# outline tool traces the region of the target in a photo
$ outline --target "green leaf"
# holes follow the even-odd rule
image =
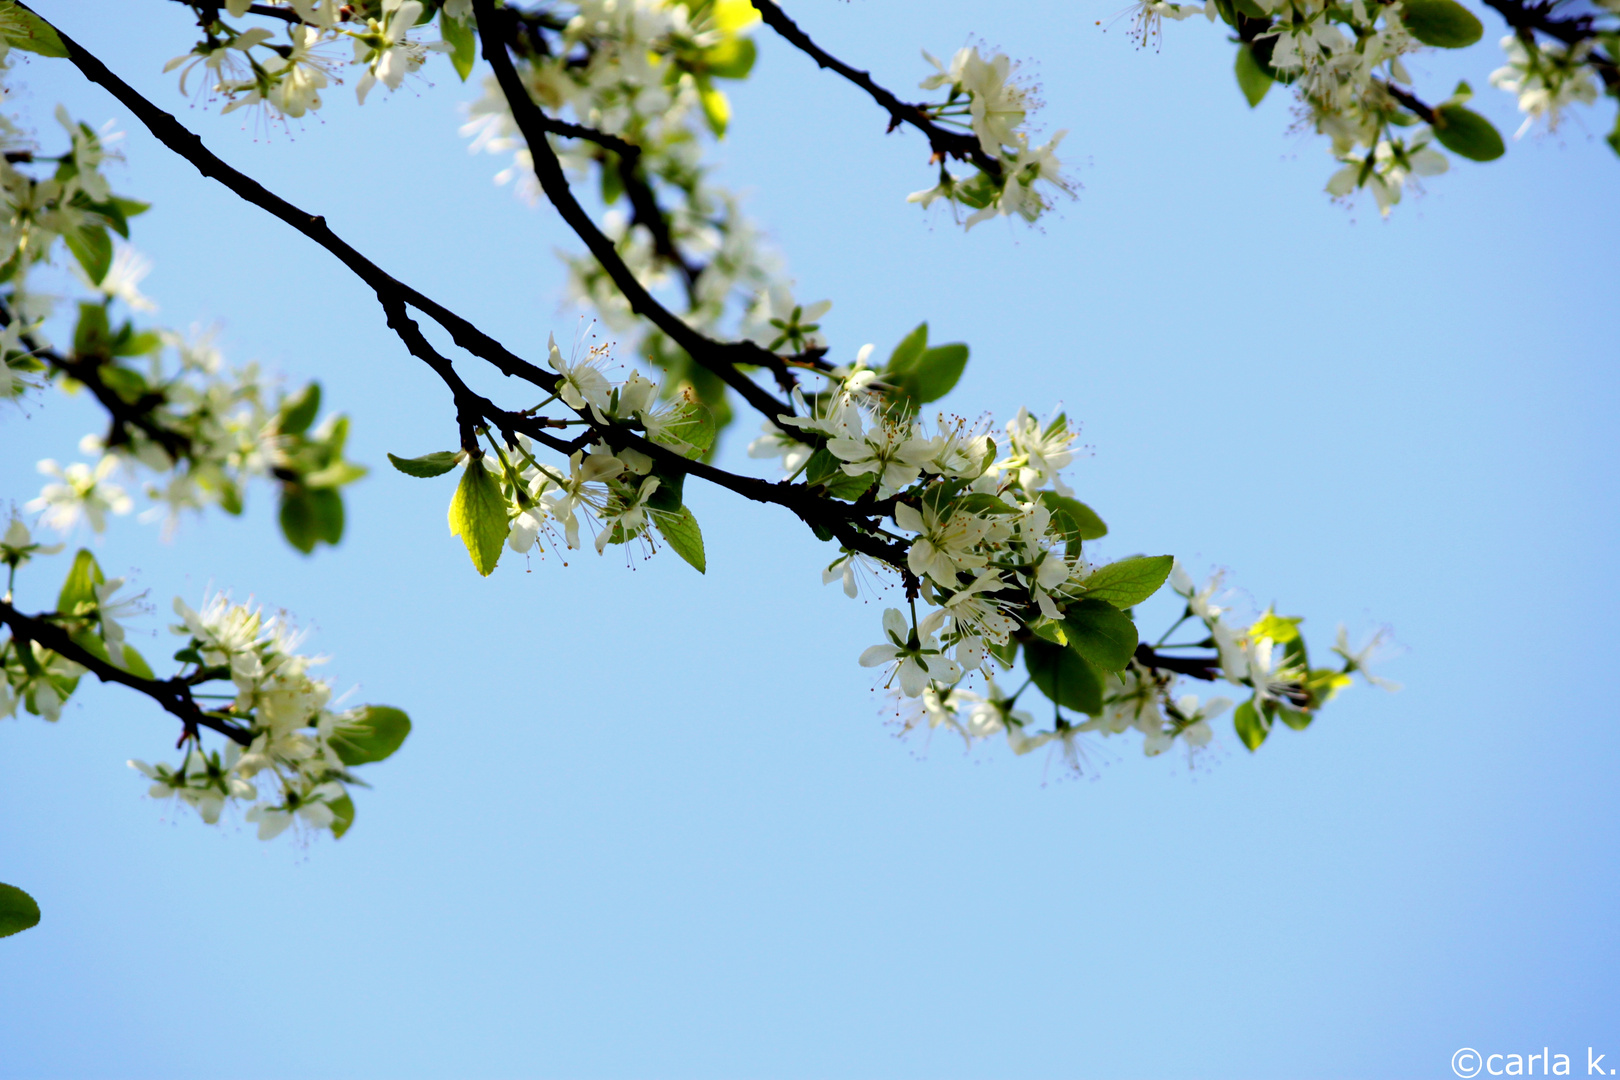
[[[1257,107],[1269,90],[1273,81],[1256,59],[1248,43],[1241,43],[1236,55],[1235,68],[1236,79],[1241,91],[1251,108]]]
[[[0,884],[0,937],[10,936],[37,925],[40,920],[40,911],[37,902],[27,893],[21,889],[7,884]]]
[[[693,396],[689,396],[671,412],[671,418],[658,426],[658,434],[654,441],[671,448],[691,459],[697,459],[707,453],[714,443],[716,432],[715,422],[708,408]]]
[[[384,760],[398,750],[411,731],[411,724],[407,714],[394,707],[368,705],[359,709],[354,717],[346,718],[334,727],[330,743],[344,765],[355,766]]]
[[[806,482],[813,486],[819,485],[830,497],[854,501],[876,482],[876,474],[863,474],[859,476],[851,476],[843,470],[841,461],[823,446],[814,451],[806,467]]]
[[[54,28],[36,15],[13,4],[6,4],[7,9],[0,17],[0,31],[12,47],[47,57],[66,58],[70,55]]]
[[[467,464],[449,508],[448,519],[451,533],[462,538],[474,565],[480,574],[487,577],[494,569],[502,552],[509,530],[505,501],[498,482],[484,467],[480,459],[470,459]]]
[[[1301,640],[1298,624],[1303,621],[1303,617],[1284,617],[1278,616],[1269,608],[1249,629],[1248,633],[1251,638],[1268,637],[1277,643],[1286,645]]]
[[[444,474],[456,466],[458,455],[455,451],[434,452],[415,458],[402,458],[389,453],[387,458],[397,470],[407,475],[420,478],[431,478]]]
[[[335,489],[358,480],[366,476],[369,470],[365,467],[352,462],[339,460],[323,468],[310,472],[303,477],[302,483],[307,487],[313,489]]]
[[[743,79],[748,76],[755,62],[757,51],[755,44],[749,37],[733,37],[722,41],[702,53],[702,65],[710,76],[731,79]]]
[[[1139,556],[1122,560],[1096,569],[1084,582],[1086,598],[1101,600],[1121,609],[1133,607],[1141,603],[1158,591],[1168,577],[1174,562],[1173,557],[1166,555],[1154,557]]]
[[[1306,711],[1301,711],[1286,707],[1279,707],[1276,711],[1276,717],[1293,730],[1305,730],[1310,724],[1314,718],[1314,714]]]
[[[901,371],[908,370],[914,366],[926,348],[928,329],[927,323],[923,322],[897,344],[888,362],[887,371]]]
[[[70,251],[78,261],[91,281],[98,285],[103,281],[110,268],[113,256],[113,246],[107,228],[100,226],[90,226],[63,234],[63,240]]]
[[[335,546],[341,539],[345,522],[344,509],[341,496],[333,489],[310,489],[294,484],[287,484],[282,487],[279,512],[279,519],[284,535],[290,544],[304,554],[310,554],[319,541]]]
[[[701,573],[706,573],[706,560],[701,530],[689,508],[683,506],[675,513],[656,511],[652,515],[659,532],[674,551]]]
[[[1435,137],[1443,146],[1462,157],[1481,162],[1494,160],[1505,154],[1505,145],[1501,136],[1486,118],[1460,105],[1442,105],[1435,110],[1436,121],[1433,127]]]
[[[710,86],[701,86],[699,91],[700,99],[708,126],[717,138],[723,138],[727,129],[731,112],[729,101],[724,93]]]
[[[1483,25],[1471,12],[1453,0],[1404,0],[1402,22],[1414,38],[1427,45],[1450,49],[1467,47],[1480,40],[1483,34]]]
[[[1024,642],[1026,664],[1033,682],[1043,694],[1060,706],[1093,715],[1101,713],[1103,692],[1101,677],[1094,667],[1071,649],[1035,639]]]
[[[881,376],[882,380],[894,388],[893,398],[896,403],[912,407],[941,398],[953,388],[965,368],[969,354],[967,345],[958,343],[927,348],[927,323],[923,322],[897,346]]]
[[[1239,737],[1252,753],[1265,741],[1270,729],[1270,721],[1255,708],[1253,698],[1237,706],[1234,715],[1234,726]]]
[[[1111,671],[1124,670],[1138,646],[1138,636],[1134,622],[1120,610],[1102,601],[1088,598],[1069,604],[1063,620],[1063,626],[1071,649],[1098,666]]]
[[[1040,493],[1040,500],[1050,513],[1052,525],[1068,544],[1073,545],[1078,541],[1098,539],[1107,535],[1107,526],[1091,508],[1077,500],[1048,491]]]
[[[77,357],[91,359],[110,357],[112,337],[105,307],[97,303],[80,302],[79,307],[79,316],[74,335],[74,352]]]
[[[441,10],[439,25],[442,40],[451,45],[450,56],[453,65],[461,81],[465,82],[469,77],[476,60],[477,50],[476,40],[472,24],[451,18]]]
[[[334,814],[334,818],[330,826],[334,839],[341,839],[352,826],[355,814],[355,808],[351,797],[347,793],[340,798],[327,803]]]
[[[319,411],[321,392],[319,383],[313,381],[296,394],[286,396],[281,400],[279,410],[279,429],[283,435],[298,435],[304,433],[314,421]]]
[[[93,607],[97,602],[95,586],[105,583],[104,575],[90,550],[81,548],[76,554],[73,563],[60,591],[57,606],[57,612],[70,615],[77,613],[81,604]]]

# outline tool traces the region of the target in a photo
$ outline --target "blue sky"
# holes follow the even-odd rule
[[[18,103],[44,131],[54,102],[131,131],[115,186],[156,203],[134,235],[158,267],[146,284],[168,323],[220,322],[228,355],[324,383],[327,402],[352,414],[351,456],[374,469],[352,492],[345,544],[304,559],[276,536],[271,493],[257,490],[243,520],[195,520],[166,546],[153,528],[120,519],[97,550],[109,574],[133,573],[161,610],[214,584],[295,612],[342,687],[410,711],[417,729],[361,796],[352,834],[304,849],[165,810],[123,761],[162,758],[176,734],[150,702],[90,685],[52,726],[28,716],[0,726],[0,878],[30,889],[46,913],[39,928],[0,943],[0,1076],[617,1077],[1444,1076],[1455,1049],[1620,1055],[1620,925],[1614,663],[1616,172],[1606,104],[1554,138],[1528,138],[1488,167],[1460,163],[1386,220],[1326,201],[1326,148],[1296,133],[1280,91],[1251,113],[1232,84],[1230,46],[1200,19],[1168,28],[1162,52],[1133,50],[1108,7],[802,2],[788,9],[828,48],[902,91],[972,35],[1032,63],[1082,192],[1037,231],[993,221],[968,234],[902,201],[930,181],[922,143],[767,33],[718,158],[787,257],[803,298],[835,300],[825,325],[838,357],[871,340],[884,352],[921,319],[974,354],[948,405],[967,414],[1065,407],[1091,449],[1068,478],[1113,527],[1100,555],[1171,552],[1299,615],[1319,651],[1336,627],[1392,626],[1405,654],[1386,668],[1403,692],[1350,691],[1305,734],[1283,730],[1251,757],[1224,721],[1202,767],[1103,746],[1091,780],[1064,781],[1055,761],[895,739],[857,654],[875,639],[882,601],[852,602],[818,580],[829,553],[788,516],[689,485],[710,555],[704,578],[674,557],[504,561],[481,580],[443,522],[454,481],[404,478],[383,458],[452,446],[454,415],[434,375],[407,357],[362,286],[302,238],[198,177],[62,63],[27,62]],[[529,355],[574,331],[553,249],[577,247],[551,213],[516,201],[456,134],[465,89],[446,70],[357,110],[345,86],[315,123],[269,136],[186,104],[160,65],[191,42],[180,5],[41,3],[39,7],[231,161],[330,223],[385,267]],[[67,458],[98,417],[85,403],[58,398],[0,419],[0,495],[22,502],[37,492],[36,457]],[[1466,75],[1504,133],[1518,126],[1511,100],[1485,86],[1499,54],[1487,43],[1410,65],[1435,99]],[[19,592],[46,605],[65,562]],[[723,459],[742,469],[747,426],[735,430]]]

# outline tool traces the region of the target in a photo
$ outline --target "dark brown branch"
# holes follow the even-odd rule
[[[1382,82],[1382,86],[1389,95],[1428,124],[1435,125],[1438,120],[1433,109],[1416,96],[1392,83]]]
[[[699,364],[713,373],[768,419],[791,414],[791,409],[749,378],[739,366],[782,367],[782,359],[750,342],[723,343],[706,337],[653,298],[621,258],[612,242],[603,234],[575,198],[547,136],[549,120],[532,100],[499,34],[493,0],[473,0],[483,56],[491,66],[516,123],[529,148],[536,180],[564,221],[581,238],[635,312],[651,322]]]
[[[90,671],[104,683],[113,682],[133,689],[153,699],[165,710],[180,719],[187,732],[194,734],[199,727],[209,728],[244,746],[251,744],[252,736],[249,730],[203,711],[192,698],[190,687],[184,679],[157,680],[144,678],[123,670],[98,657],[73,641],[65,629],[39,617],[25,615],[7,602],[0,600],[0,622],[10,628],[18,648],[28,647],[26,642],[33,641]]]
[[[976,135],[953,131],[938,124],[927,115],[920,106],[900,101],[895,95],[872,80],[869,72],[859,70],[839,60],[818,46],[772,0],[751,0],[764,22],[782,37],[808,55],[822,68],[830,69],[867,92],[890,116],[890,131],[904,122],[926,135],[934,155],[972,161],[981,171],[999,179],[1002,172],[1002,163],[984,152]]]
[[[218,182],[244,200],[271,213],[333,254],[381,297],[386,296],[412,305],[441,325],[460,347],[488,362],[507,375],[521,378],[550,391],[556,386],[559,377],[516,356],[469,321],[386,273],[338,236],[328,226],[323,216],[310,214],[264,188],[261,184],[223,162],[205,147],[197,135],[143,97],[70,37],[54,26],[67,51],[69,60],[91,81],[104,87],[142,122],[160,142],[196,167],[201,174]]]
[[[167,401],[163,395],[152,391],[131,404],[106,384],[100,373],[101,364],[93,360],[65,357],[53,350],[41,347],[30,335],[25,334],[19,339],[28,354],[86,386],[111,417],[107,446],[115,447],[128,442],[127,428],[134,428],[142,432],[163,448],[174,462],[190,456],[191,440],[186,434],[161,425],[152,417],[151,409]],[[0,300],[0,327],[10,326],[13,316],[7,305]]]
[[[1133,658],[1145,667],[1169,671],[1207,681],[1214,681],[1220,677],[1220,661],[1218,656],[1198,657],[1173,657],[1157,653],[1152,646],[1143,643],[1138,645]]]

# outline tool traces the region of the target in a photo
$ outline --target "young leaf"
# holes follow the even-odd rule
[[[279,411],[279,429],[283,435],[298,435],[304,433],[314,421],[319,411],[321,396],[321,390],[318,382],[312,381],[296,394],[288,395],[281,400]]]
[[[1071,545],[1078,541],[1098,539],[1107,535],[1107,526],[1088,506],[1074,499],[1047,491],[1040,494],[1040,500],[1047,508],[1050,513],[1053,526],[1064,539]]]
[[[75,325],[74,342],[74,352],[78,358],[105,358],[111,355],[112,336],[105,307],[96,303],[79,303],[79,319]]]
[[[0,937],[10,936],[37,925],[40,920],[40,911],[36,901],[27,893],[21,889],[7,884],[0,884]]]
[[[689,394],[664,423],[660,424],[653,441],[671,448],[691,459],[701,458],[714,443],[716,432],[715,422],[708,408]]]
[[[346,794],[338,799],[329,801],[327,805],[332,810],[334,818],[330,826],[333,834],[334,839],[340,839],[352,826],[355,814],[355,808],[351,797]]]
[[[1501,157],[1505,151],[1505,145],[1501,136],[1486,118],[1460,105],[1442,105],[1435,110],[1436,120],[1433,129],[1436,139],[1448,149],[1467,159],[1483,162]]]
[[[454,451],[433,452],[416,458],[402,458],[389,453],[387,458],[397,470],[407,475],[419,478],[432,478],[450,471],[456,464],[459,455]]]
[[[1063,627],[1071,649],[1098,666],[1111,671],[1124,670],[1138,646],[1138,636],[1134,622],[1120,610],[1100,600],[1083,599],[1069,605],[1063,620]]]
[[[57,606],[58,612],[71,615],[77,612],[81,604],[94,606],[97,601],[94,587],[105,583],[103,572],[89,549],[81,549],[76,553],[74,561],[60,591]]]
[[[341,761],[349,767],[384,760],[397,751],[410,733],[411,725],[407,714],[398,709],[385,706],[364,706],[357,716],[345,720],[334,728],[330,743]]]
[[[10,10],[5,13],[5,18],[0,30],[8,43],[13,47],[47,57],[65,58],[69,55],[59,36],[50,25],[33,13],[13,4],[7,4]]]
[[[1241,43],[1236,55],[1235,68],[1236,79],[1241,91],[1251,108],[1257,107],[1271,87],[1273,81],[1257,61],[1248,43]]]
[[[682,506],[674,513],[655,511],[652,516],[658,530],[672,549],[701,573],[706,573],[706,560],[701,530],[689,508]]]
[[[1101,678],[1095,668],[1071,649],[1037,639],[1024,642],[1026,662],[1032,681],[1043,694],[1060,706],[1093,715],[1101,713],[1103,691]]]
[[[471,24],[451,18],[441,10],[440,15],[440,31],[442,40],[451,46],[449,56],[457,73],[463,83],[467,80],[475,63],[477,51],[475,35]]]
[[[1153,595],[1163,584],[1171,570],[1174,561],[1171,555],[1153,557],[1140,556],[1126,559],[1098,568],[1084,581],[1087,598],[1105,601],[1120,609],[1133,607]]]
[[[1402,13],[1402,21],[1410,34],[1424,44],[1447,49],[1461,48],[1471,45],[1480,40],[1483,34],[1483,25],[1471,12],[1453,0],[1405,0]]]
[[[923,323],[898,346],[882,376],[883,381],[894,387],[896,401],[912,407],[939,399],[951,390],[960,378],[969,357],[968,346],[956,343],[926,348],[927,323]]]
[[[1265,741],[1270,729],[1270,720],[1259,713],[1252,699],[1237,706],[1234,715],[1234,726],[1239,737],[1252,753]]]
[[[699,95],[705,118],[711,130],[717,138],[723,138],[727,129],[731,113],[729,101],[724,93],[710,86],[700,86]]]
[[[708,74],[714,77],[733,79],[743,79],[748,76],[755,62],[757,50],[755,44],[750,38],[734,37],[723,40],[702,53],[702,63]]]
[[[496,566],[509,531],[505,500],[501,493],[499,483],[477,458],[468,461],[449,508],[448,519],[451,533],[462,538],[475,567],[481,575],[488,576]]]
[[[110,268],[113,256],[113,247],[107,228],[96,226],[63,233],[63,240],[93,283],[100,285]]]

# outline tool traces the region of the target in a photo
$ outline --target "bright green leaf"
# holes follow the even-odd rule
[[[1130,608],[1144,601],[1158,591],[1168,577],[1174,562],[1173,557],[1166,555],[1154,557],[1140,556],[1126,559],[1098,568],[1084,581],[1086,597],[1104,601],[1120,609]]]
[[[710,76],[732,79],[745,79],[755,63],[757,50],[755,44],[750,38],[731,36],[702,53],[702,65]]]
[[[455,451],[431,452],[418,458],[402,458],[389,453],[388,459],[398,471],[410,476],[421,478],[429,478],[441,475],[455,467],[459,456]]]
[[[330,826],[334,839],[341,839],[352,826],[355,814],[355,808],[351,797],[347,793],[338,799],[326,803],[333,812],[334,818]]]
[[[1466,47],[1479,41],[1483,34],[1483,25],[1471,12],[1453,0],[1405,0],[1402,13],[1402,21],[1410,34],[1422,43],[1441,48],[1453,49]]]
[[[1092,715],[1100,714],[1102,707],[1103,690],[1101,677],[1094,667],[1071,649],[1037,639],[1024,642],[1026,663],[1031,679],[1039,690],[1058,705]]]
[[[712,87],[700,87],[699,96],[708,125],[717,138],[723,138],[727,129],[731,112],[729,101],[724,93]]]
[[[1460,105],[1443,105],[1435,110],[1436,121],[1433,127],[1435,137],[1443,146],[1462,157],[1481,162],[1494,160],[1505,154],[1505,144],[1500,134],[1486,118]]]
[[[691,459],[698,459],[708,452],[715,440],[716,426],[710,410],[694,396],[688,395],[681,403],[673,408],[668,418],[656,425],[656,432],[648,432],[655,442],[673,449]]]
[[[27,893],[21,889],[7,884],[0,884],[0,937],[10,936],[37,925],[40,920],[40,911],[37,902]]]
[[[1257,107],[1271,87],[1273,80],[1257,61],[1248,43],[1240,43],[1236,56],[1235,67],[1236,79],[1241,91],[1251,108]]]
[[[1314,718],[1314,714],[1310,712],[1297,710],[1287,707],[1279,707],[1276,711],[1276,717],[1293,730],[1305,730],[1310,724]]]
[[[1069,642],[1069,647],[1091,662],[1107,670],[1118,671],[1126,667],[1138,646],[1138,636],[1134,622],[1120,610],[1100,600],[1083,599],[1068,606],[1063,622],[1064,630]]]
[[[440,31],[442,40],[451,46],[449,56],[457,73],[463,83],[467,80],[475,63],[477,51],[476,39],[471,23],[453,19],[441,10],[440,17]]]
[[[398,750],[411,731],[411,724],[407,714],[397,708],[369,705],[358,710],[355,716],[344,719],[334,728],[330,743],[344,765],[355,766],[384,760]]]
[[[652,516],[659,532],[674,551],[701,573],[706,573],[706,560],[701,530],[689,508],[683,506],[675,513],[655,511]]]
[[[1267,637],[1280,644],[1287,644],[1300,639],[1298,624],[1303,621],[1303,617],[1284,617],[1278,616],[1269,608],[1249,629],[1248,633],[1251,638]]]
[[[468,462],[449,508],[448,519],[451,533],[462,538],[475,567],[481,575],[487,576],[494,570],[504,546],[509,530],[505,501],[498,482],[477,458]]]
[[[1237,706],[1234,715],[1234,726],[1239,737],[1252,753],[1265,741],[1270,729],[1270,721],[1259,713],[1252,699]]]
[[[68,615],[77,614],[81,604],[93,607],[98,603],[94,588],[105,583],[104,575],[90,550],[81,548],[77,553],[61,588],[57,604],[57,611]]]
[[[69,54],[57,33],[50,25],[36,15],[8,2],[0,15],[0,32],[12,47],[47,57],[66,58]]]
[[[369,470],[365,467],[352,462],[339,460],[321,469],[310,472],[303,477],[304,486],[314,489],[335,489],[353,482],[366,476]]]

